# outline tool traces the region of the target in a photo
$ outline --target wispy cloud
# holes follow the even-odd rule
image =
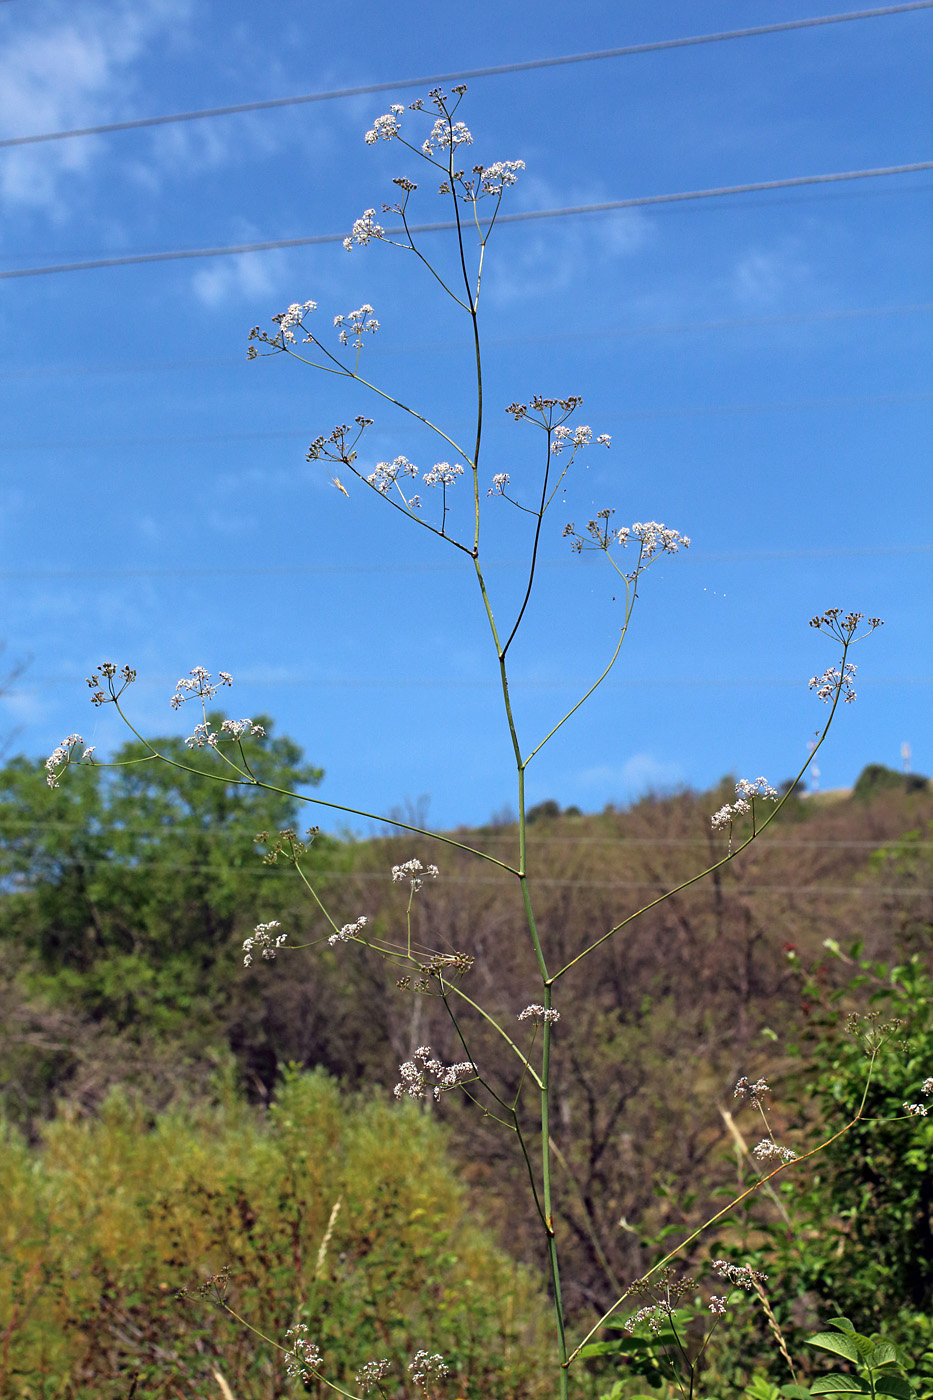
[[[124,116],[140,85],[134,67],[158,34],[175,32],[191,13],[191,0],[124,0],[120,3],[76,5],[49,1],[22,20],[20,10],[3,17],[7,33],[0,51],[0,128],[12,135],[98,124]],[[70,180],[89,171],[101,156],[100,144],[89,139],[10,149],[0,159],[0,202],[8,212],[17,208],[40,209],[62,222],[69,213],[65,190]]]
[[[643,752],[632,756],[621,765],[602,765],[586,770],[579,775],[579,785],[589,791],[600,791],[616,796],[628,797],[648,792],[669,790],[685,780],[684,770],[678,763],[656,759],[651,753]]]
[[[731,290],[733,298],[742,308],[750,311],[771,309],[781,304],[788,292],[797,293],[811,281],[811,268],[801,255],[796,241],[786,241],[773,247],[752,249],[744,253],[735,266],[731,276]]]
[[[192,278],[192,287],[195,295],[202,304],[210,308],[236,301],[250,301],[271,296],[281,281],[281,264],[275,253],[255,253],[226,257],[200,267]]]
[[[507,268],[504,260],[494,264],[487,281],[488,296],[495,304],[506,305],[531,296],[539,297],[543,284],[553,291],[564,290],[589,273],[595,265],[627,259],[644,247],[652,233],[651,221],[639,210],[619,210],[572,220],[556,220],[536,225],[519,225],[501,233],[511,241]],[[519,185],[511,208],[542,209],[597,203],[606,198],[605,192],[592,189],[558,190],[546,181],[533,177]]]

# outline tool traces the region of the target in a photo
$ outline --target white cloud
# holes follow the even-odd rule
[[[795,241],[788,241],[769,249],[754,249],[745,253],[735,267],[731,276],[731,289],[734,299],[747,310],[770,309],[780,304],[787,292],[797,292],[811,281],[811,270],[807,263],[801,258]]]
[[[99,4],[45,3],[23,21],[19,7],[4,19],[6,34],[0,53],[0,128],[11,136],[80,127],[118,120],[129,112],[128,98],[137,99],[138,87],[132,68],[160,32],[174,33],[191,12],[191,0],[124,0],[120,3]],[[69,179],[90,170],[104,149],[90,137],[5,150],[0,165],[0,203],[7,208],[39,208],[61,221],[69,214],[63,190]]]
[[[500,306],[529,297],[539,297],[543,284],[553,291],[566,289],[597,264],[624,259],[642,249],[651,235],[652,225],[642,210],[632,209],[515,226],[501,232],[510,239],[509,257],[494,261],[487,275],[488,296]],[[506,210],[554,208],[598,203],[606,197],[602,191],[572,189],[559,191],[541,178],[520,179],[515,202]]]
[[[271,297],[280,279],[280,267],[275,252],[260,253],[225,256],[199,268],[192,280],[194,295],[206,306],[212,308],[232,302]]]
[[[624,796],[669,789],[683,782],[685,777],[683,768],[675,762],[658,760],[651,753],[643,752],[632,756],[621,766],[603,765],[586,770],[578,776],[580,784],[590,789],[598,789]]]

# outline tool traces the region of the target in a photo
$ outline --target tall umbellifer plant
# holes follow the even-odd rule
[[[537,1212],[555,1322],[555,1393],[565,1398],[590,1338],[632,1292],[651,1299],[649,1311],[672,1316],[684,1287],[670,1279],[671,1254],[625,1291],[584,1339],[569,1338],[553,1212],[552,1066],[560,1048],[560,991],[565,979],[577,977],[594,951],[664,900],[733,860],[773,822],[785,801],[763,777],[737,783],[735,800],[711,816],[723,850],[717,862],[596,934],[571,960],[557,966],[535,917],[535,890],[527,868],[525,780],[529,765],[609,675],[620,654],[647,571],[658,558],[690,547],[687,536],[655,520],[619,526],[609,505],[583,526],[558,522],[569,549],[604,554],[615,589],[624,590],[624,620],[601,674],[547,733],[527,736],[516,721],[510,694],[509,659],[535,587],[541,544],[558,491],[586,452],[610,448],[610,438],[579,422],[580,396],[536,396],[506,408],[520,430],[536,433],[541,457],[537,473],[518,480],[483,457],[485,402],[478,312],[486,250],[504,199],[525,165],[519,160],[470,165],[473,136],[458,115],[466,89],[458,85],[450,97],[438,89],[408,109],[396,104],[367,131],[366,143],[394,142],[426,169],[447,204],[454,252],[449,271],[423,251],[408,213],[418,187],[408,175],[396,178],[397,197],[381,215],[398,226],[387,230],[370,207],[357,219],[344,244],[349,251],[378,240],[418,258],[438,294],[451,300],[466,321],[475,357],[473,428],[468,441],[460,440],[360,372],[367,338],[379,330],[373,307],[366,303],[319,330],[315,301],[294,304],[273,319],[274,330],[250,332],[249,357],[281,354],[359,387],[370,401],[389,403],[435,435],[444,457],[423,471],[404,455],[373,464],[365,459],[364,438],[374,419],[363,415],[314,438],[308,460],[325,464],[339,492],[354,482],[378,495],[408,528],[425,530],[448,546],[472,574],[501,689],[502,717],[510,741],[518,809],[517,847],[508,859],[393,816],[395,826],[485,862],[512,881],[526,918],[528,1003],[505,1023],[482,1005],[481,979],[471,978],[475,950],[423,947],[412,919],[414,901],[439,870],[414,858],[393,867],[392,878],[402,886],[398,929],[382,934],[364,912],[327,909],[302,863],[307,846],[295,832],[263,833],[267,859],[289,861],[304,881],[322,922],[319,943],[370,949],[396,967],[398,996],[436,998],[448,1012],[463,1054],[450,1064],[421,1044],[400,1067],[395,1096],[435,1101],[452,1092],[471,1100],[510,1134]],[[170,704],[177,709],[193,700],[202,713],[187,743],[216,757],[216,775],[228,783],[262,785],[250,755],[265,736],[251,720],[210,720],[207,705],[232,678],[196,667],[179,682]],[[429,1395],[442,1388],[447,1365],[441,1356],[418,1352],[401,1382],[380,1358],[361,1358],[355,1391],[328,1378],[327,1358],[298,1319],[289,1336],[274,1342],[285,1353],[290,1374],[342,1394],[398,1394],[399,1385]],[[518,510],[530,533],[526,583],[512,612],[499,607],[484,572],[484,516],[505,509]],[[830,608],[809,623],[834,644],[830,666],[809,683],[828,707],[814,750],[822,745],[840,704],[854,700],[851,646],[881,621]],[[94,705],[112,704],[148,750],[144,760],[186,766],[142,738],[126,715],[122,697],[136,672],[107,663],[89,680]],[[509,1084],[490,1077],[470,1040],[480,1022],[506,1046],[516,1070]],[[286,932],[270,921],[259,924],[244,946],[247,965],[258,955],[271,960],[288,946]],[[795,1154],[769,1134],[757,1152],[765,1173],[740,1200],[789,1168]],[[48,781],[54,786],[69,763],[96,762],[77,735],[70,735],[48,760]],[[302,800],[351,814],[385,820],[381,815],[303,795]],[[216,1275],[208,1292],[226,1308],[225,1284]],[[715,1294],[709,1305],[715,1320],[726,1304]],[[426,129],[410,141],[408,124],[426,121]],[[757,1101],[765,1087],[743,1081]]]

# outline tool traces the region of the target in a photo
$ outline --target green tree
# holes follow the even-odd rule
[[[226,781],[214,752],[190,751],[179,737],[155,741],[160,752],[179,766],[146,761],[147,750],[134,740],[115,754],[116,767],[80,767],[69,774],[69,782],[49,790],[43,765],[20,757],[0,769],[0,875],[4,889],[0,936],[15,945],[15,960],[32,987],[65,1001],[112,1029],[149,1026],[167,1032],[208,1002],[218,962],[229,972],[234,934],[270,913],[269,905],[284,898],[278,869],[263,866],[254,840],[258,832],[295,826],[298,804],[289,791],[320,782],[322,771],[306,764],[298,744],[286,737],[270,737],[271,721],[263,719],[267,737],[246,741],[255,777],[283,792]],[[221,781],[204,782],[204,772],[221,773]],[[210,716],[216,728],[224,716]]]

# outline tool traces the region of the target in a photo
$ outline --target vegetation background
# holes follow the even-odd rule
[[[4,1128],[0,1286],[0,1396],[122,1397],[136,1375],[139,1397],[219,1395],[216,1370],[241,1400],[294,1393],[271,1349],[203,1303],[175,1301],[175,1292],[229,1265],[234,1308],[274,1339],[301,1316],[319,1339],[333,1373],[347,1381],[368,1354],[406,1355],[420,1345],[450,1356],[461,1394],[479,1398],[547,1395],[538,1345],[546,1319],[535,1284],[536,1222],[512,1191],[516,1163],[499,1130],[450,1096],[422,1110],[390,1101],[399,1062],[418,1041],[455,1060],[454,1034],[427,998],[398,997],[385,963],[346,946],[290,952],[243,970],[241,944],[258,920],[278,919],[294,945],[320,936],[302,887],[290,869],[264,863],[255,834],[297,823],[292,801],[199,781],[166,768],[78,769],[50,793],[41,765],[15,758],[0,772],[0,1009]],[[558,1223],[573,1316],[585,1324],[747,1179],[760,1124],[731,1097],[738,1076],[767,1077],[774,1090],[774,1128],[799,1151],[851,1117],[864,1088],[865,1054],[842,1024],[853,1008],[909,1020],[914,1049],[882,1056],[869,1101],[870,1117],[896,1115],[932,1064],[933,795],[923,779],[869,767],[852,793],[794,798],[778,828],[706,884],[670,900],[594,957],[585,980],[562,989],[555,1137]],[[800,1365],[802,1339],[829,1315],[841,1313],[909,1348],[917,1376],[931,1375],[933,1135],[925,1122],[866,1125],[686,1252],[690,1271],[721,1254],[765,1269],[770,1304]],[[709,815],[729,793],[661,793],[589,816],[544,802],[530,814],[530,868],[542,892],[541,933],[563,962],[626,903],[691,873],[709,845]],[[389,931],[403,914],[390,866],[414,854],[441,863],[441,877],[414,906],[427,945],[475,948],[479,978],[492,947],[501,973],[483,998],[506,1018],[527,999],[521,982],[522,916],[509,886],[436,849],[387,832],[364,840],[317,837],[310,866],[329,903]],[[718,1331],[704,1383],[738,1396],[756,1373],[787,1381],[763,1312],[751,1302]],[[291,740],[271,734],[256,750],[263,777],[284,786],[321,777]],[[648,1385],[611,1357],[590,1367],[594,1395],[626,1373],[625,1395]],[[507,1082],[512,1069],[480,1024],[468,1029],[484,1060]],[[506,820],[464,835],[491,848],[515,836]],[[668,1393],[656,1372],[651,1394]]]

